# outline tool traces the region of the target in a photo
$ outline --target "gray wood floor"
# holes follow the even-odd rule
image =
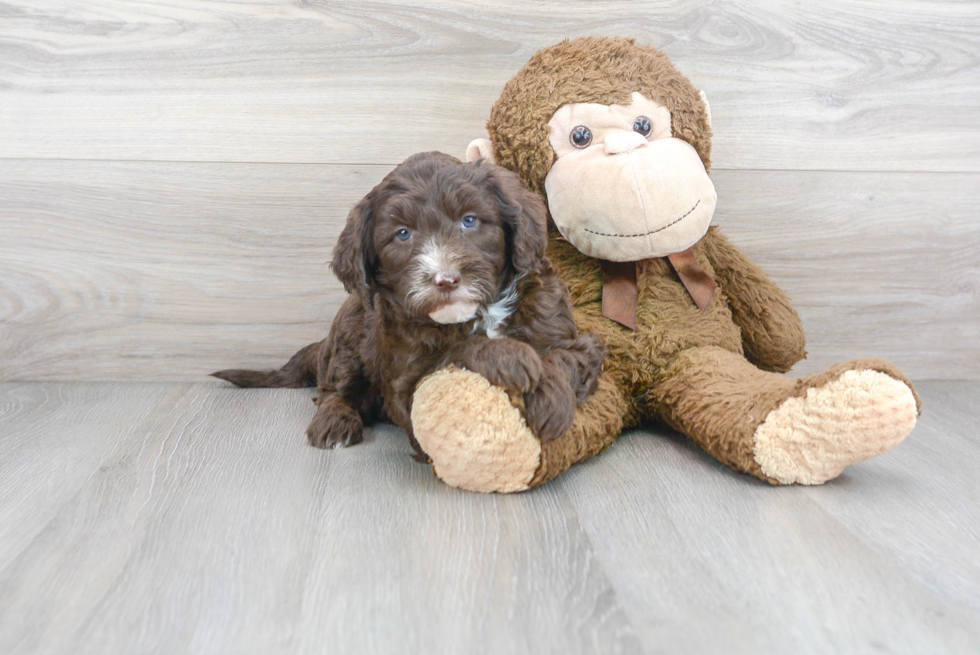
[[[680,437],[656,428],[626,433],[612,449],[537,491],[511,496],[476,495],[448,488],[410,458],[403,434],[388,425],[370,429],[364,445],[322,453],[306,446],[302,432],[312,410],[307,390],[234,390],[213,384],[11,383],[0,385],[0,653],[457,653],[910,652],[977,652],[980,648],[980,434],[980,383],[930,382],[921,385],[927,411],[909,439],[892,453],[849,469],[840,479],[819,488],[773,488],[727,471]]]

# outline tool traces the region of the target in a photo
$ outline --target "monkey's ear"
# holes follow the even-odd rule
[[[487,138],[479,138],[470,142],[466,150],[466,154],[465,158],[468,163],[472,163],[477,161],[482,158],[493,164],[495,162],[492,143]]]
[[[493,166],[489,171],[487,177],[500,215],[506,226],[507,242],[511,263],[518,274],[528,274],[540,268],[547,245],[547,215],[545,205],[539,196],[526,188],[516,174],[500,167]]]
[[[371,301],[370,288],[374,285],[377,259],[373,240],[375,221],[370,194],[354,207],[348,215],[346,224],[339,237],[333,252],[331,268],[348,293],[359,293],[369,305]]]
[[[701,99],[705,107],[705,112],[708,125],[709,129],[711,126],[711,113],[710,106],[707,99],[705,92],[702,90],[698,90]]]

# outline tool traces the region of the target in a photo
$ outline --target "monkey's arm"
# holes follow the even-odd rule
[[[764,271],[747,257],[720,232],[716,226],[712,226],[701,242],[704,254],[713,266],[717,279],[727,298],[736,324],[741,328],[746,358],[761,369],[778,372],[787,372],[796,363],[806,356],[804,330],[799,316],[792,306],[786,293],[773,282]]]

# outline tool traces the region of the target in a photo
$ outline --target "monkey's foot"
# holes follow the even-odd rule
[[[915,425],[918,413],[917,400],[909,384],[878,370],[851,368],[828,380],[826,373],[816,377],[815,384],[802,396],[788,398],[770,412],[754,433],[754,455],[764,474],[784,484],[816,485],[837,477],[846,467],[887,451],[902,441]]]
[[[411,419],[415,438],[431,460],[435,474],[449,485],[472,491],[509,493],[526,490],[540,464],[541,444],[528,428],[519,410],[503,389],[494,386],[477,373],[450,367],[426,377],[419,385],[414,394]]]

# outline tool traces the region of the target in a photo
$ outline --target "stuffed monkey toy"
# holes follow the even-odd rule
[[[470,371],[442,370],[420,382],[414,396],[412,419],[416,438],[429,456],[436,475],[453,486],[484,492],[515,492],[537,486],[608,447],[622,430],[648,419],[663,420],[727,466],[774,484],[821,484],[839,475],[847,466],[884,452],[898,444],[914,428],[920,403],[912,384],[895,366],[881,359],[854,359],[801,379],[781,375],[805,356],[803,327],[786,294],[711,223],[716,197],[710,177],[710,112],[704,97],[661,51],[622,39],[590,37],[566,41],[540,51],[506,84],[487,121],[489,137],[469,144],[467,159],[487,158],[517,173],[528,187],[543,196],[550,212],[548,255],[570,292],[578,329],[598,334],[609,350],[597,392],[580,406],[570,430],[557,440],[542,443],[524,424],[520,401]]]

